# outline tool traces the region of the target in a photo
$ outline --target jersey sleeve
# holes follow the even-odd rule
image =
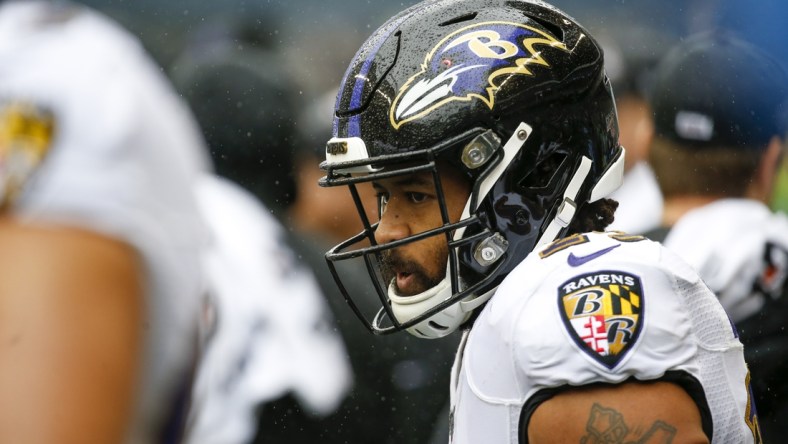
[[[523,316],[515,322],[513,333],[522,349],[515,353],[516,365],[524,369],[555,367],[549,371],[528,371],[527,382],[534,382],[533,390],[541,386],[580,385],[595,382],[617,383],[632,377],[643,380],[657,379],[670,369],[698,373],[692,359],[696,352],[697,342],[693,336],[692,324],[683,306],[679,286],[681,281],[692,287],[699,280],[689,272],[683,275],[669,271],[662,262],[662,251],[658,245],[645,241],[626,243],[605,239],[558,252],[556,258],[540,257],[542,261],[558,262],[567,265],[554,268],[523,308]],[[526,339],[534,324],[538,330],[547,332],[548,341],[543,341],[534,349],[533,342]],[[590,257],[601,252],[607,252],[595,258]]]
[[[693,381],[695,400],[711,434],[711,417],[716,418],[713,427],[715,436],[736,433],[738,437],[745,436],[748,406],[747,371],[742,354],[742,346],[726,314],[714,295],[691,268],[659,244],[638,236],[629,236],[618,233],[590,233],[566,238],[532,254],[507,277],[476,322],[469,336],[463,360],[464,371],[475,398],[494,404],[525,405],[540,392],[601,383],[616,384],[632,379],[646,381],[670,379],[677,373]]]

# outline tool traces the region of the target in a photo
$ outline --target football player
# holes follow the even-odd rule
[[[613,219],[616,203],[605,198],[621,181],[625,150],[619,145],[616,111],[600,48],[593,37],[569,16],[542,1],[430,0],[407,9],[389,20],[368,39],[351,62],[337,95],[332,138],[327,142],[324,186],[347,186],[357,201],[364,231],[331,249],[326,256],[341,288],[345,289],[337,263],[358,261],[369,273],[379,309],[367,312],[369,294],[345,294],[370,331],[383,334],[404,330],[423,338],[439,338],[461,328],[465,331],[452,372],[451,440],[456,443],[639,442],[756,442],[760,440],[741,343],[715,296],[692,269],[665,248],[642,237],[602,231]],[[372,186],[378,195],[378,214],[365,214],[358,189]]]
[[[189,113],[137,40],[105,17],[83,7],[64,2],[7,1],[0,4],[0,394],[0,443],[65,443],[174,442],[180,434],[197,349],[199,309],[204,290],[199,253],[205,244],[205,230],[193,193],[196,179],[208,169],[200,134]]]
[[[303,432],[302,422],[334,412],[350,388],[352,376],[342,339],[334,329],[332,316],[315,279],[289,243],[288,234],[276,218],[295,194],[295,184],[289,164],[294,130],[286,83],[280,79],[276,55],[257,47],[243,26],[230,35],[188,46],[172,67],[173,81],[191,107],[207,141],[217,177],[207,176],[197,186],[198,202],[211,231],[212,244],[204,256],[209,286],[204,345],[193,394],[186,443],[251,443],[259,433],[277,433],[283,429]],[[298,417],[302,421],[290,424],[266,410],[283,397],[292,397],[306,414]],[[261,413],[273,426],[257,431],[257,416]],[[228,41],[243,41],[244,45],[228,45]]]
[[[254,431],[249,421],[256,409],[259,420],[253,442],[267,443],[425,442],[443,406],[448,404],[448,373],[458,337],[442,341],[439,347],[408,335],[392,335],[382,340],[367,334],[340,294],[324,261],[325,248],[361,230],[353,201],[344,189],[319,188],[316,181],[323,173],[314,166],[324,154],[325,137],[329,134],[335,91],[319,110],[326,123],[295,125],[294,88],[277,54],[256,46],[243,27],[236,27],[225,38],[203,41],[183,52],[171,70],[175,84],[193,108],[207,140],[217,173],[246,188],[264,207],[223,181],[208,180],[200,187],[208,222],[216,231],[217,247],[209,258],[218,328],[211,334],[198,376],[189,441],[196,443],[250,442]],[[319,132],[319,142],[295,141],[297,133]],[[350,381],[353,387],[338,407],[330,402],[313,402],[316,395],[334,402],[345,395]],[[288,233],[278,229],[269,212],[290,224]],[[320,290],[314,287],[303,265],[313,270]],[[362,270],[355,270],[362,283],[367,273]],[[243,46],[226,44],[230,40],[246,42]],[[410,407],[420,405],[416,415]],[[308,162],[309,172],[301,178]],[[333,243],[323,240],[331,234]],[[345,211],[337,218],[335,211]]]
[[[677,253],[695,268],[718,297],[738,329],[745,347],[745,357],[751,368],[754,392],[764,435],[773,439],[788,434],[788,387],[784,376],[788,371],[788,333],[784,329],[788,311],[785,280],[788,275],[788,220],[783,213],[773,213],[768,207],[785,147],[788,124],[788,76],[777,62],[760,49],[730,34],[717,32],[692,36],[665,57],[658,69],[652,99],[657,134],[650,155],[660,187],[665,196],[663,227],[646,234],[651,238],[664,240],[664,245]]]
[[[315,279],[285,242],[285,231],[256,197],[228,179],[206,176],[197,187],[198,202],[210,227],[213,241],[205,256],[209,292],[203,350],[195,380],[186,443],[252,443],[256,430],[256,412],[265,405],[291,393],[311,415],[325,416],[336,409],[349,390],[352,376],[342,338],[333,329],[333,320]]]

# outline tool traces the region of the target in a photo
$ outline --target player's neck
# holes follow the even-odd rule
[[[682,217],[688,212],[693,209],[703,206],[722,198],[718,196],[708,196],[687,195],[683,196],[679,196],[665,197],[662,218],[662,225],[668,227],[672,226]]]

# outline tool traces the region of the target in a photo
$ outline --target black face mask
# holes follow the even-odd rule
[[[616,112],[599,45],[573,19],[548,5],[525,2],[509,2],[494,5],[482,0],[430,1],[415,5],[389,20],[368,39],[351,63],[340,86],[335,108],[333,137],[327,145],[326,175],[321,186],[348,186],[356,202],[365,230],[326,253],[329,264],[342,291],[339,262],[356,261],[370,272],[370,295],[378,295],[380,306],[371,316],[360,311],[370,303],[353,302],[364,295],[344,294],[369,329],[380,334],[410,328],[452,304],[490,292],[546,236],[556,237],[566,232],[566,225],[556,228],[555,218],[570,216],[590,199],[593,187],[620,156]],[[375,245],[375,216],[365,214],[354,184],[379,178],[422,171],[432,172],[435,183],[440,184],[438,161],[453,165],[467,176],[473,186],[467,214],[460,222],[444,219],[443,227],[385,245]],[[445,237],[449,252],[447,271],[452,294],[425,313],[403,323],[392,316],[382,252],[429,236]],[[439,185],[435,192],[443,200]]]

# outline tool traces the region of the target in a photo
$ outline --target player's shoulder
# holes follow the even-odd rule
[[[156,226],[139,218],[158,218],[157,225],[190,227],[195,219],[191,195],[193,179],[208,167],[207,153],[198,126],[157,65],[147,54],[134,36],[113,21],[83,6],[59,2],[4,2],[0,8],[0,110],[0,144],[6,148],[0,154],[0,205],[42,217],[73,218],[77,222],[96,220],[112,212],[117,221],[110,224],[103,222],[97,228],[113,225],[109,231],[126,233],[141,226]]]
[[[41,0],[30,0],[26,1],[11,1],[0,4],[0,36],[4,37],[0,46],[0,55],[7,56],[14,55],[21,60],[38,59],[39,52],[50,54],[51,58],[43,59],[38,63],[64,63],[68,57],[77,57],[81,59],[92,59],[95,52],[102,52],[108,57],[103,60],[96,60],[92,63],[110,65],[127,57],[132,53],[146,53],[135,36],[113,20],[95,10],[76,3]],[[19,48],[30,50],[33,54],[19,54]],[[66,52],[62,57],[55,49]],[[73,45],[76,41],[81,45]],[[10,40],[5,37],[15,37]]]
[[[130,75],[137,75],[139,71],[149,69],[149,57],[137,37],[109,18],[93,10],[75,3],[40,1],[9,2],[0,6],[0,60],[6,63],[13,61],[14,65],[3,71],[4,89],[9,88],[11,92],[19,91],[35,97],[37,90],[46,90],[41,96],[54,100],[80,95],[89,102],[96,100],[97,94],[89,92],[128,87],[126,80]],[[48,85],[70,87],[59,91],[53,88],[47,89]],[[17,75],[22,70],[33,70],[26,76]],[[133,91],[129,91],[127,99],[135,99]]]
[[[199,211],[207,226],[210,237],[207,253],[212,262],[222,262],[236,270],[238,275],[245,274],[249,288],[265,289],[267,279],[270,290],[275,282],[277,286],[296,273],[306,273],[304,267],[298,262],[296,253],[288,243],[285,228],[254,195],[239,185],[224,178],[211,174],[204,174],[197,183],[196,196]]]
[[[485,374],[484,363],[499,362],[513,368],[510,387],[521,387],[523,397],[543,387],[600,382],[619,382],[629,374],[645,380],[660,378],[667,370],[691,370],[698,345],[724,342],[723,348],[736,343],[729,321],[716,299],[693,270],[659,244],[643,237],[617,232],[605,233],[586,233],[561,239],[534,252],[506,278],[474,324],[468,341],[467,374],[478,385]],[[485,392],[502,395],[508,390],[495,387],[501,384],[486,384]],[[707,338],[696,327],[701,322],[709,324],[712,335]]]
[[[777,239],[784,245],[788,245],[788,214],[781,212],[777,212],[770,214],[769,231],[772,238]]]
[[[784,214],[772,212],[770,208],[761,202],[748,199],[722,199],[687,212],[673,227],[663,241],[666,247],[680,256],[696,270],[720,300],[733,319],[738,322],[748,318],[766,307],[764,303],[769,300],[776,300],[784,290],[788,268],[788,220]]]
[[[196,154],[202,149],[200,133],[185,105],[172,88],[158,65],[146,51],[137,37],[109,18],[86,7],[66,2],[29,1],[4,3],[0,9],[0,65],[4,67],[0,74],[0,107],[25,106],[49,117],[52,123],[53,134],[51,151],[81,151],[100,159],[111,156],[116,163],[135,159],[154,162],[157,156],[166,158],[176,152],[180,157],[179,161],[188,166],[196,164],[202,169],[207,162],[207,153]],[[146,140],[156,134],[162,142],[152,144]],[[173,146],[163,151],[160,146]]]
[[[539,292],[549,288],[565,288],[570,291],[586,283],[590,285],[622,283],[622,279],[629,282],[638,281],[645,277],[652,279],[660,278],[677,279],[693,283],[698,280],[698,275],[682,261],[660,244],[642,236],[616,232],[593,232],[577,234],[559,239],[534,251],[505,278],[495,295],[495,305],[522,304]]]
[[[646,291],[664,294],[664,302],[671,298],[673,305],[678,304],[677,282],[685,282],[691,285],[699,281],[697,274],[660,244],[641,236],[618,232],[588,232],[562,238],[535,250],[504,279],[482,313],[485,328],[498,330],[497,335],[509,336],[522,325],[532,322],[547,329],[558,321],[570,322],[577,309],[583,312],[581,305],[570,310],[570,304],[578,304],[592,295],[594,300],[611,298],[604,306],[610,308],[610,303],[619,302],[623,290],[629,295],[638,295],[633,301],[638,304],[643,303],[642,296]],[[555,319],[556,307],[561,307],[560,316]]]
[[[640,235],[634,235],[619,231],[609,232],[592,232],[576,234],[556,240],[534,251],[525,261],[541,262],[557,268],[565,264],[572,268],[579,268],[594,261],[604,261],[612,257],[620,261],[634,261],[646,264],[659,261],[661,251],[659,245]]]

